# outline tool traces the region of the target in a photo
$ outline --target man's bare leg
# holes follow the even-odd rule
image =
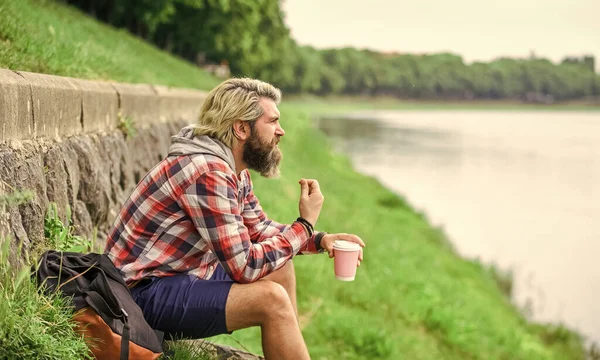
[[[262,280],[266,280],[275,282],[281,285],[286,291],[289,297],[295,312],[297,319],[298,317],[297,305],[296,294],[296,282],[295,271],[294,266],[292,260],[289,260],[283,267],[272,273],[266,276]]]
[[[262,280],[249,284],[233,284],[229,293],[226,305],[226,327],[230,331],[256,326],[261,326],[263,352],[266,360],[275,359],[286,359],[301,360],[310,359],[307,349],[298,324],[296,314],[286,290],[280,284],[266,280]]]

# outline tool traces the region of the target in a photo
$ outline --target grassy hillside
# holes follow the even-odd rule
[[[365,259],[355,282],[345,283],[335,281],[331,260],[322,255],[298,257],[294,260],[298,276],[298,298],[302,327],[313,359],[584,359],[584,354],[579,337],[559,326],[541,326],[528,323],[501,293],[493,276],[482,265],[461,259],[452,251],[443,233],[429,225],[426,218],[412,209],[401,199],[372,179],[354,172],[348,158],[332,152],[326,137],[311,126],[311,117],[317,113],[372,107],[371,103],[337,105],[317,99],[286,102],[281,106],[282,122],[287,134],[281,144],[284,153],[283,174],[281,180],[267,180],[254,176],[256,191],[264,207],[271,217],[284,223],[297,218],[298,178],[305,177],[319,178],[326,200],[318,228],[330,232],[351,232],[359,234],[366,242]],[[172,57],[124,33],[99,24],[76,11],[50,2],[27,0],[5,0],[0,3],[0,67],[78,77],[154,83],[208,89],[218,82],[194,66]],[[255,352],[260,352],[259,329],[249,329],[215,339],[238,347],[238,342]]]
[[[78,11],[51,1],[35,0],[1,0],[0,5],[0,67],[12,69],[91,79],[103,79],[137,83],[142,82],[205,89],[215,86],[219,81],[212,76],[185,61],[167,54],[123,31],[106,26],[84,15]]]

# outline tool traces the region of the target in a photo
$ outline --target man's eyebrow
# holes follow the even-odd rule
[[[273,120],[279,120],[280,116],[278,115],[274,115],[270,118]]]

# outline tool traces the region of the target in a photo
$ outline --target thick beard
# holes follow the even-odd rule
[[[279,166],[282,160],[282,153],[276,144],[275,140],[270,144],[262,141],[259,135],[251,127],[251,136],[246,142],[243,147],[243,160],[249,168],[254,170],[260,173],[260,175],[266,178],[279,178],[280,174]]]

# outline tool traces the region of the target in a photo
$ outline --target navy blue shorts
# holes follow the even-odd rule
[[[219,264],[210,280],[204,280],[194,276],[185,274],[162,278],[154,277],[143,280],[131,289],[132,297],[141,308],[146,320],[153,329],[165,332],[165,339],[198,339],[228,333],[226,326],[225,310],[227,298],[231,287],[234,282]]]

